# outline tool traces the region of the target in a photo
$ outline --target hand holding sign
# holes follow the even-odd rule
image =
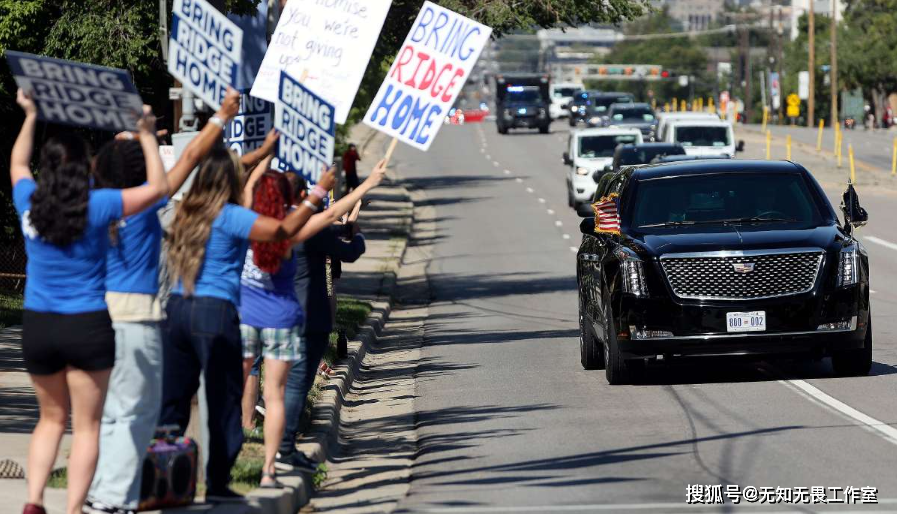
[[[37,107],[34,101],[29,94],[24,92],[23,88],[19,88],[17,92],[17,103],[23,110],[27,116],[33,116],[37,115]]]
[[[150,106],[144,104],[142,116],[138,119],[137,124],[138,131],[141,136],[149,135],[155,139],[156,116],[154,115]]]
[[[238,91],[228,86],[224,99],[220,108],[216,114],[218,116],[225,122],[233,118],[239,112],[241,96]]]
[[[332,167],[328,168],[324,166],[321,173],[320,177],[315,186],[319,186],[328,192],[331,191],[336,184],[336,168]]]

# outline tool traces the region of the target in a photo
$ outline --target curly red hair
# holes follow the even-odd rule
[[[284,174],[273,170],[268,170],[260,178],[254,187],[252,209],[259,214],[281,220],[286,217],[293,202],[292,188]],[[270,273],[276,273],[279,269],[284,256],[290,246],[290,240],[275,242],[251,242],[254,263],[263,271]]]

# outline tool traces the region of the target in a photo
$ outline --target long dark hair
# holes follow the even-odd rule
[[[205,246],[210,235],[213,222],[227,203],[239,204],[242,189],[240,179],[243,169],[238,156],[220,145],[213,149],[198,170],[190,189],[178,206],[172,225],[171,237],[168,252],[168,260],[172,281],[182,280],[185,296],[192,296],[197,276],[205,258]]]
[[[268,169],[254,186],[252,209],[262,215],[280,220],[284,219],[293,203],[293,190],[288,180],[283,173]],[[274,242],[252,242],[253,259],[255,264],[262,270],[269,273],[275,273],[279,270],[283,257],[290,246],[289,240]]]
[[[48,140],[42,147],[40,158],[40,171],[36,189],[31,198],[30,222],[42,239],[56,246],[67,246],[82,236],[87,225],[90,182],[90,171],[89,150],[85,141],[79,136],[63,133]]]
[[[98,181],[98,186],[105,188],[125,189],[142,185],[146,180],[146,161],[140,143],[135,140],[112,140],[101,147],[96,157],[94,172]]]

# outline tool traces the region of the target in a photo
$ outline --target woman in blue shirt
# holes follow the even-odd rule
[[[155,137],[155,119],[147,105],[138,123],[140,144],[147,158],[147,184],[121,190],[90,190],[90,162],[86,142],[73,135],[56,136],[42,147],[40,180],[36,182],[29,167],[37,118],[37,106],[20,88],[16,100],[27,115],[12,151],[10,172],[15,206],[21,220],[28,258],[23,320],[23,353],[25,365],[31,377],[40,408],[40,418],[33,432],[28,457],[28,500],[24,514],[44,514],[43,493],[71,412],[73,439],[68,468],[68,514],[80,513],[96,466],[101,412],[115,355],[115,338],[105,300],[105,271],[109,224],[123,217],[136,214],[156,203],[167,194],[168,188]]]
[[[167,196],[152,208],[117,222],[107,256],[106,299],[116,338],[116,359],[104,408],[99,460],[86,504],[98,512],[123,512],[136,510],[140,499],[142,461],[156,429],[162,394],[162,363],[161,308],[157,295],[162,232],[158,211],[169,201]],[[128,132],[101,148],[96,159],[95,171],[101,187],[125,188],[146,182],[145,158],[140,146]],[[169,192],[177,192],[191,172],[222,138],[223,128],[239,111],[240,93],[230,88],[215,116],[221,123],[209,122],[187,146],[167,176]],[[261,147],[266,154],[273,149],[277,133],[272,130]]]
[[[167,264],[173,279],[177,282],[166,307],[167,319],[163,333],[163,398],[160,424],[177,424],[183,432],[189,422],[191,400],[199,385],[200,372],[204,379],[208,409],[209,439],[207,473],[207,500],[214,502],[238,500],[241,496],[229,489],[230,470],[242,445],[240,398],[242,391],[242,346],[239,326],[240,278],[249,241],[270,242],[287,240],[299,231],[335,183],[333,170],[324,172],[307,205],[294,211],[282,219],[264,216],[240,206],[243,189],[240,182],[242,166],[237,156],[226,149],[216,148],[201,165],[190,189],[179,205],[172,224]]]

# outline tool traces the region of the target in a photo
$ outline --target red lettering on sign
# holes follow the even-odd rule
[[[394,66],[390,76],[395,78],[400,82],[402,81],[401,74],[401,68],[410,63],[414,55],[414,51],[412,45],[406,45],[402,50],[397,61]]]

